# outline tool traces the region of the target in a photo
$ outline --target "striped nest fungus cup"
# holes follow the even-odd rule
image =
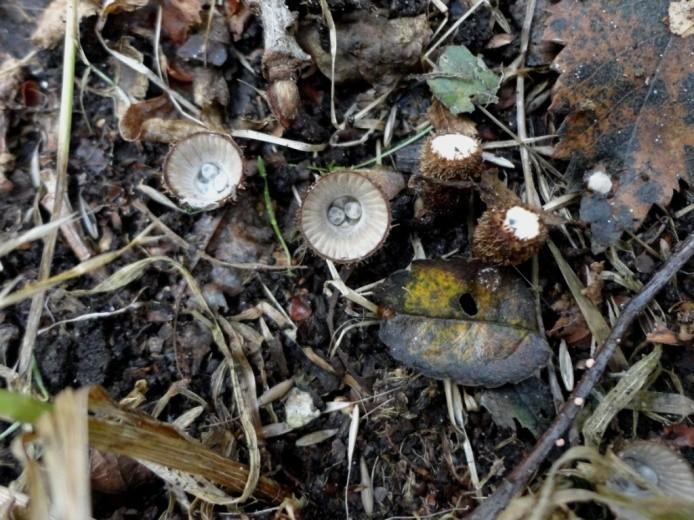
[[[390,230],[391,218],[390,204],[387,197],[375,182],[363,175],[352,171],[339,171],[321,177],[309,190],[304,197],[299,217],[299,226],[307,244],[317,255],[338,263],[352,263],[361,261],[373,254],[383,244]]]
[[[164,186],[186,206],[196,210],[213,209],[234,198],[243,176],[243,158],[240,149],[230,137],[219,133],[201,132],[189,136],[176,143],[171,149],[165,160],[163,170]]]

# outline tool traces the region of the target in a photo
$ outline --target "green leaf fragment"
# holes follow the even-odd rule
[[[436,98],[455,114],[472,112],[477,104],[486,105],[498,101],[496,94],[500,85],[500,77],[488,69],[483,60],[475,56],[465,46],[448,46],[440,56],[437,64],[439,69],[434,73],[435,77],[427,81],[432,92]]]

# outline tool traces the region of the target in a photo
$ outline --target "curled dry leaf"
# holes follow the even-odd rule
[[[670,0],[594,2],[564,0],[553,7],[545,34],[545,39],[566,45],[552,64],[561,74],[555,87],[551,110],[557,114],[566,116],[559,130],[561,139],[555,150],[555,157],[575,160],[587,168],[601,161],[613,177],[612,197],[586,191],[581,202],[581,218],[591,224],[593,250],[598,253],[616,242],[624,230],[635,230],[640,226],[653,204],[667,205],[680,180],[691,181],[693,174],[690,156],[694,141],[694,59],[694,39],[681,37],[671,33],[665,23]]]
[[[169,99],[164,95],[153,98],[129,105],[119,120],[119,131],[123,139],[127,141],[143,141],[165,143],[174,143],[207,129],[186,119],[179,119]]]
[[[427,261],[413,261],[410,271],[399,271],[390,276],[379,288],[376,296],[386,314],[392,316],[382,321],[379,337],[388,346],[393,357],[431,377],[442,379],[450,378],[461,385],[495,387],[508,383],[517,383],[529,377],[546,364],[550,350],[543,337],[538,334],[532,295],[526,285],[510,271],[462,260],[448,261]]]

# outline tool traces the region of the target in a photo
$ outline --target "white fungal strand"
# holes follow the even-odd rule
[[[540,226],[539,215],[520,206],[514,206],[507,211],[503,224],[504,228],[515,236],[518,240],[532,240],[539,236],[541,231]]]
[[[589,174],[587,181],[587,186],[590,191],[603,195],[607,195],[612,190],[613,184],[611,177],[605,172],[601,170],[597,170]]]
[[[480,146],[478,141],[471,137],[461,134],[445,134],[435,137],[431,142],[431,149],[437,155],[447,160],[454,161],[465,159],[480,151]]]

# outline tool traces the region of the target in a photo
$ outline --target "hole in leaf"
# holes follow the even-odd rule
[[[459,298],[459,302],[463,311],[470,316],[474,316],[477,314],[478,310],[476,303],[473,297],[470,293],[465,293]]]

